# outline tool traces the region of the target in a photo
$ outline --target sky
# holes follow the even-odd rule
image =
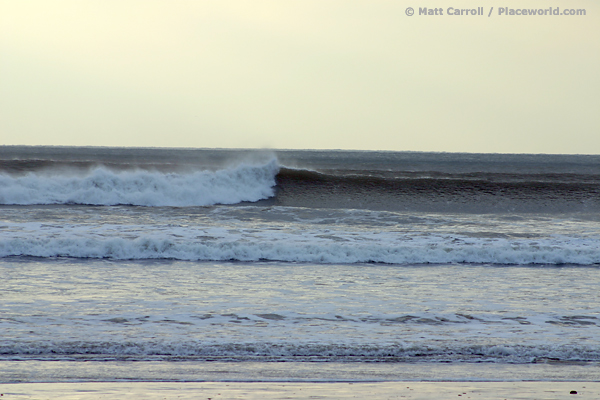
[[[0,0],[0,145],[49,145],[226,148],[321,149],[518,153],[600,154],[600,3],[596,0],[199,0]],[[518,9],[584,9],[587,15],[498,15],[499,7]],[[483,9],[483,15],[448,15],[449,9]],[[441,9],[444,15],[419,15],[419,8]],[[414,16],[407,15],[407,7],[414,7]]]

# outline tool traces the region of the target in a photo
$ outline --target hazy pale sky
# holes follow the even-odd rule
[[[577,153],[600,154],[600,3],[596,0],[394,0],[51,0],[0,0],[0,144],[55,145],[341,149],[537,153]],[[498,7],[586,9],[586,15],[498,16]],[[483,6],[485,15],[447,15],[447,7],[476,9]],[[419,16],[419,7],[442,8],[445,15]],[[406,7],[415,7],[414,16],[406,16]]]

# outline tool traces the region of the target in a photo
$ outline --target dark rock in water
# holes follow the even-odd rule
[[[569,392],[571,393],[569,394],[577,394],[577,391],[573,390]]]
[[[275,320],[281,320],[285,319],[285,316],[280,315],[271,313],[267,314],[255,314],[259,317],[264,319]]]

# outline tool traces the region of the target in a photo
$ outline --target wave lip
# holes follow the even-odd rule
[[[274,159],[263,165],[240,164],[235,167],[213,171],[198,171],[187,173],[165,173],[153,171],[122,171],[116,172],[103,167],[95,168],[86,175],[68,174],[31,173],[24,176],[14,177],[4,174],[0,175],[0,204],[10,205],[60,204],[105,205],[174,206],[205,206],[217,204],[234,204],[246,201],[252,202],[272,197],[276,183],[275,178],[279,170],[278,162]]]

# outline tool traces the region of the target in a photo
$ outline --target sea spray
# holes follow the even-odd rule
[[[275,178],[279,168],[277,161],[273,159],[262,165],[243,164],[215,171],[206,170],[184,173],[139,170],[133,171],[114,171],[104,167],[97,167],[84,174],[43,172],[33,173],[15,177],[7,174],[0,174],[0,204],[12,205],[57,204],[114,205],[167,206],[205,206],[217,204],[234,204],[245,201],[257,201],[274,195]]]

